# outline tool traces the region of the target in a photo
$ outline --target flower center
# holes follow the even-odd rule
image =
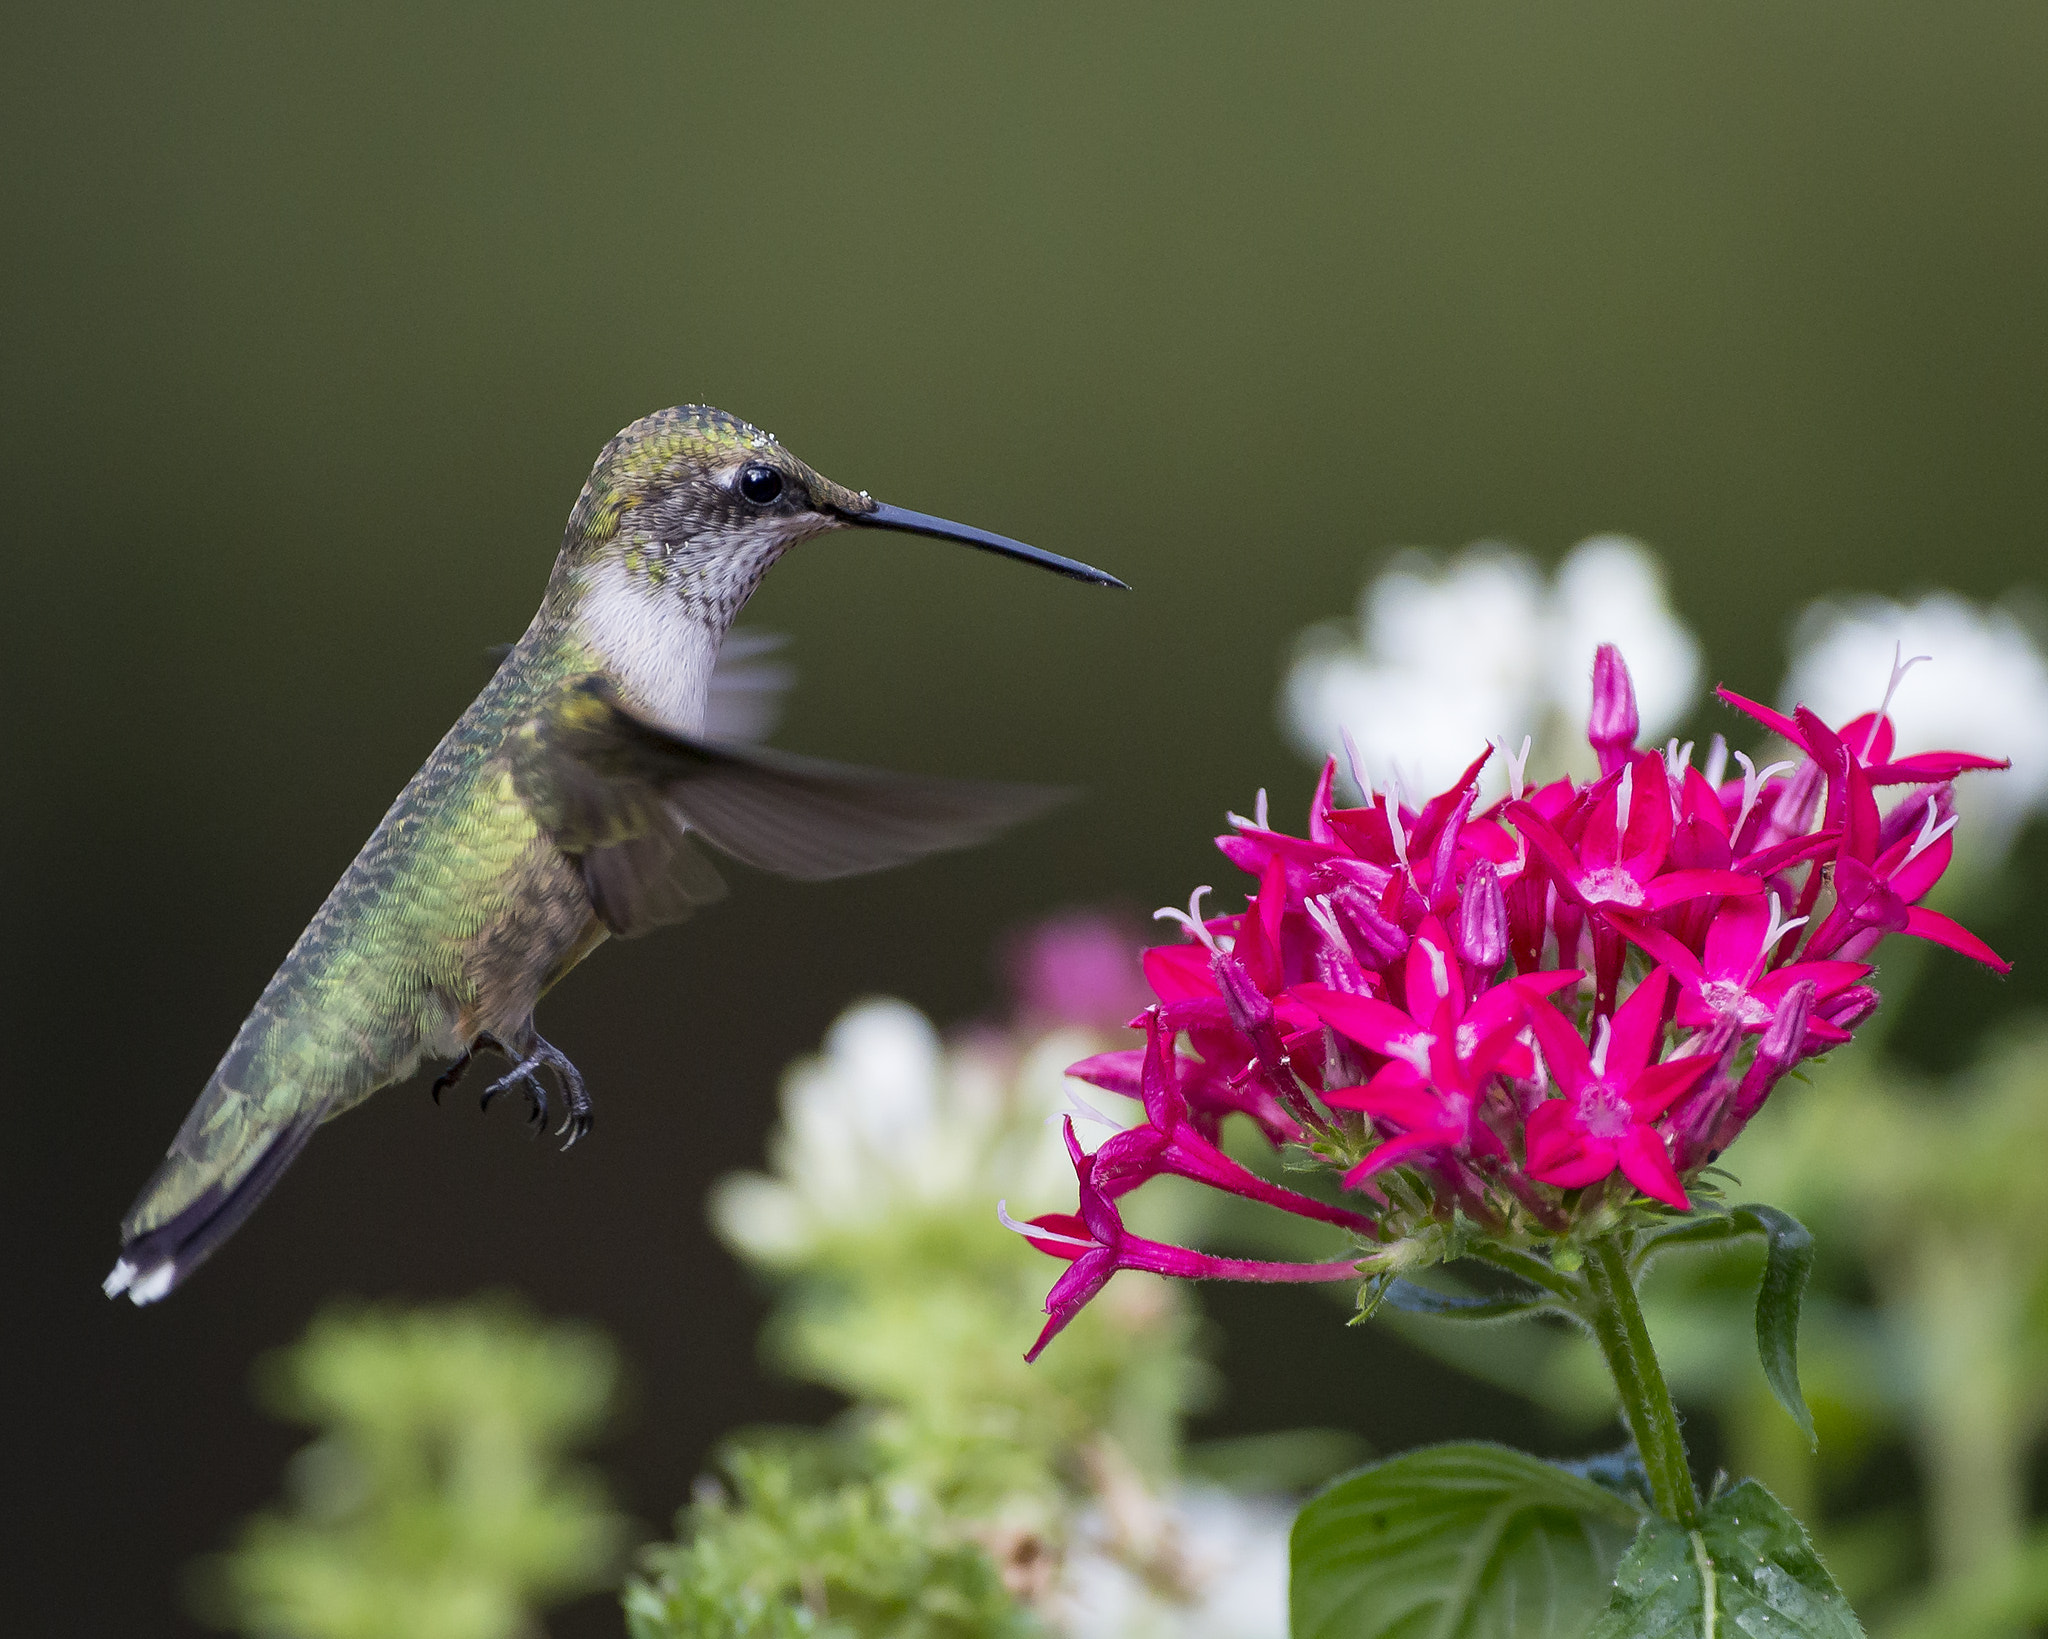
[[[1759,1027],[1768,1024],[1772,1015],[1769,1007],[1751,994],[1742,984],[1726,978],[1708,981],[1700,989],[1701,1000],[1715,1013],[1732,1018],[1745,1027]]]
[[[1625,1135],[1632,1123],[1632,1113],[1626,1101],[1615,1089],[1604,1083],[1594,1083],[1583,1090],[1579,1103],[1579,1117],[1584,1130],[1589,1136],[1607,1139],[1617,1139]]]
[[[1641,884],[1624,868],[1619,865],[1588,870],[1579,884],[1582,894],[1590,901],[1617,905],[1627,908],[1638,908],[1646,903],[1647,897]]]

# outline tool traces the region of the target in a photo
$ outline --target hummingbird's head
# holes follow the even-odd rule
[[[730,622],[769,568],[796,543],[825,532],[852,527],[889,529],[956,540],[1100,584],[1120,586],[1124,583],[1088,566],[987,532],[890,506],[836,484],[784,449],[773,436],[716,408],[688,405],[652,413],[622,430],[602,450],[569,521],[555,579],[585,580],[602,572],[649,597],[681,599],[719,629]]]

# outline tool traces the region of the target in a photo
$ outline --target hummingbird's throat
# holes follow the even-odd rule
[[[673,579],[659,585],[618,562],[602,565],[588,577],[576,611],[577,632],[630,702],[672,732],[701,736],[707,718],[709,681],[723,637],[745,595],[723,615],[723,600],[691,598]]]

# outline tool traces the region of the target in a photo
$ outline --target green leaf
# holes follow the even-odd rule
[[[1644,1255],[1656,1255],[1670,1249],[1720,1243],[1747,1233],[1755,1232],[1754,1226],[1738,1225],[1730,1214],[1718,1212],[1699,1212],[1653,1231],[1645,1236],[1641,1244]]]
[[[1806,1436],[1810,1446],[1818,1445],[1813,1422],[1799,1386],[1797,1367],[1797,1330],[1803,1291],[1814,1260],[1814,1245],[1810,1233],[1792,1216],[1769,1206],[1747,1203],[1720,1213],[1698,1215],[1648,1236],[1640,1249],[1643,1261],[1674,1248],[1722,1243],[1735,1237],[1759,1234],[1765,1238],[1767,1255],[1756,1308],[1756,1330],[1759,1359],[1772,1393]]]
[[[1696,1532],[1655,1516],[1647,1519],[1616,1576],[1612,1600],[1588,1639],[1737,1639],[1748,1634],[1776,1639],[1864,1639],[1861,1624],[1813,1550],[1804,1529],[1761,1485],[1747,1480],[1717,1498]]]
[[[1556,1301],[1541,1291],[1517,1281],[1515,1290],[1495,1295],[1456,1294],[1423,1285],[1398,1276],[1387,1285],[1382,1298],[1388,1307],[1401,1312],[1449,1319],[1490,1320],[1530,1314],[1556,1306]]]
[[[1789,1214],[1765,1205],[1743,1205],[1732,1209],[1730,1219],[1742,1229],[1764,1234],[1768,1251],[1756,1305],[1756,1331],[1759,1359],[1773,1395],[1806,1435],[1810,1446],[1818,1446],[1814,1425],[1799,1385],[1797,1362],[1797,1333],[1802,1295],[1815,1256],[1811,1233]]]
[[[1360,1470],[1336,1482],[1305,1505],[1292,1530],[1291,1631],[1295,1639],[1366,1639],[1427,1634],[1432,1639],[1579,1639],[1607,1600],[1612,1572],[1640,1516],[1624,1499],[1558,1466],[1504,1447],[1476,1443],[1433,1446]]]

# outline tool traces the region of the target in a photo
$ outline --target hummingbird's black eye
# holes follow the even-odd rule
[[[753,504],[764,505],[772,503],[782,494],[784,483],[782,474],[771,466],[756,464],[745,467],[740,475],[739,490],[744,499]]]

